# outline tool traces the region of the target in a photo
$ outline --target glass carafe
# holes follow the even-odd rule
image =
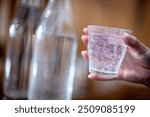
[[[28,82],[30,69],[30,65],[32,54],[32,45],[34,38],[36,26],[38,25],[40,18],[41,11],[40,0],[20,0],[20,1],[16,14],[13,19],[10,25],[9,32],[9,38],[7,43],[6,54],[5,69],[3,86],[4,94],[6,98],[11,99],[27,99]]]
[[[70,0],[49,0],[46,8],[42,16],[41,22],[40,23],[36,31],[36,36],[34,44],[33,55],[32,61],[31,68],[30,78],[29,93],[28,92],[29,99],[37,99],[64,100],[68,100],[72,98],[72,93],[74,76],[75,64],[76,55],[77,43],[76,37],[74,29],[73,20],[72,16]]]

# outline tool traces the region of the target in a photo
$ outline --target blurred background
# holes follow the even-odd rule
[[[150,48],[150,0],[72,0],[72,7],[75,26],[78,42],[78,53],[76,67],[75,79],[74,84],[73,99],[150,99],[150,89],[144,86],[139,84],[135,84],[124,81],[94,81],[87,78],[88,74],[88,62],[83,60],[80,53],[82,49],[83,51],[86,47],[81,40],[81,36],[83,33],[82,29],[89,24],[98,25],[109,26],[121,28],[125,28],[133,30],[133,34],[142,42]],[[3,94],[2,90],[3,70],[3,64],[5,57],[5,48],[7,44],[8,32],[9,25],[16,11],[17,6],[19,0],[0,0],[0,97],[2,100]],[[42,8],[44,11],[45,5],[46,7],[47,0],[42,0]]]

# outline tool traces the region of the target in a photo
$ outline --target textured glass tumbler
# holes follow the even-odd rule
[[[101,26],[88,25],[88,39],[89,39],[88,43],[88,47],[89,65],[89,72],[92,73],[96,74],[96,75],[109,78],[113,77],[117,77],[119,70],[125,55],[126,51],[126,46],[123,40],[123,33],[132,33],[132,31],[131,30],[116,28]]]

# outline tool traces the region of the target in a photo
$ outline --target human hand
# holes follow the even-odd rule
[[[150,49],[143,44],[135,37],[126,33],[124,34],[123,35],[123,39],[125,43],[127,46],[127,51],[124,59],[120,69],[119,73],[117,77],[107,78],[101,77],[97,75],[92,73],[88,75],[89,78],[95,80],[113,80],[117,79],[120,80],[124,80],[136,83],[140,83],[146,85],[146,86],[150,86]],[[86,28],[83,29],[84,34],[81,38],[84,44],[87,45],[88,43],[88,29]],[[84,59],[87,60],[88,60],[88,51],[86,50],[82,50],[81,53]]]

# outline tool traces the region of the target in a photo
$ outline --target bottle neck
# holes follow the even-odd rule
[[[33,7],[40,8],[42,3],[42,0],[20,0],[20,3],[21,5]]]
[[[59,6],[59,3],[60,5],[62,1],[65,1],[63,0],[48,0],[47,8],[50,9],[51,9],[55,8]]]
[[[43,13],[40,24],[42,24],[44,28],[42,29],[48,29],[43,32],[45,32],[49,35],[57,34],[58,35],[64,34],[69,35],[67,34],[71,35],[71,33],[74,33],[74,29],[72,13],[71,6],[70,4],[71,0],[49,0],[46,8]]]
[[[66,9],[64,10],[69,10],[69,11],[71,10],[66,8],[70,8],[71,4],[70,5],[71,1],[72,0],[48,0],[47,8],[50,9],[56,9],[57,7],[57,10],[62,10]],[[58,9],[58,8],[59,8],[60,9]],[[63,9],[61,9],[61,8],[62,8]]]
[[[68,16],[72,17],[71,1],[72,0],[48,0],[48,3],[46,9],[47,12],[45,13],[46,17],[50,17],[48,16],[51,15],[52,12],[58,14],[59,14],[60,17],[60,14],[64,16]]]

